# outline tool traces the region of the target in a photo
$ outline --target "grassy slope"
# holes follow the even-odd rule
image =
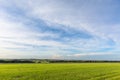
[[[120,64],[118,63],[82,63],[78,64],[0,64],[0,80],[120,80]]]

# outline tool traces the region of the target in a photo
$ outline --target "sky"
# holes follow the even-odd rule
[[[0,59],[65,59],[86,60],[120,60],[120,4],[119,6],[120,2],[119,0],[0,0]]]

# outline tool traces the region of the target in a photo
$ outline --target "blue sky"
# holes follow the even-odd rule
[[[45,58],[52,59],[67,59],[98,60],[120,60],[120,6],[120,1],[118,0],[50,0],[17,0],[0,0],[0,58],[10,58],[8,59],[17,58],[19,59],[24,58],[40,58],[47,59]]]

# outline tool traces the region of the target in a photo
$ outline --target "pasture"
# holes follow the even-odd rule
[[[56,63],[52,64],[52,63],[50,64],[0,64],[0,80],[120,80],[120,63]]]

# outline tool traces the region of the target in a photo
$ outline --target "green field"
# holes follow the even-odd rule
[[[118,63],[78,63],[80,64],[76,63],[67,63],[59,64],[55,63],[57,64],[0,64],[0,80],[120,80],[120,64]]]

